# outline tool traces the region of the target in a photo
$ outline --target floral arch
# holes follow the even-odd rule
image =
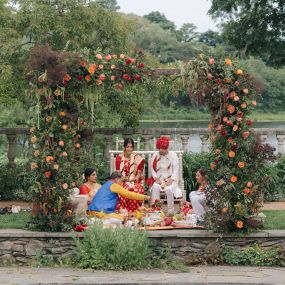
[[[93,119],[93,104],[100,101],[104,96],[119,96],[123,90],[131,90],[124,94],[126,100],[135,93],[139,97],[136,86],[149,84],[152,80],[149,70],[145,67],[140,53],[137,58],[130,58],[123,54],[117,55],[96,53],[92,56],[64,52],[58,53],[46,46],[35,48],[31,56],[29,76],[32,88],[30,92],[37,116],[36,124],[31,130],[31,142],[35,148],[31,162],[31,168],[34,172],[36,184],[33,194],[35,204],[39,207],[35,209],[33,221],[39,230],[60,231],[69,229],[72,224],[73,215],[68,198],[69,194],[68,189],[77,186],[82,172],[80,161],[85,157],[84,142],[82,134],[86,124]],[[251,226],[250,218],[256,214],[261,204],[261,195],[254,172],[257,166],[251,152],[251,147],[254,137],[248,127],[253,123],[247,117],[256,104],[254,99],[255,91],[252,78],[240,67],[239,63],[228,58],[219,62],[201,55],[199,59],[195,59],[181,66],[180,70],[171,76],[172,83],[190,91],[189,96],[200,102],[204,102],[209,108],[211,115],[209,127],[212,144],[212,161],[210,162],[212,189],[208,199],[211,207],[208,218],[211,227],[221,231],[247,231]],[[170,72],[154,71],[157,75]],[[86,106],[91,110],[86,113]]]

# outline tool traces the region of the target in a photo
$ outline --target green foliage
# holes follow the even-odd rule
[[[246,247],[240,250],[234,249],[225,249],[223,253],[224,262],[227,264],[232,265],[258,266],[277,266],[281,263],[280,262],[279,254],[277,249],[263,249],[258,245],[256,245],[252,247]]]
[[[170,32],[174,32],[176,27],[174,23],[166,18],[166,16],[158,11],[154,11],[144,16],[144,17],[150,21],[151,22],[158,24],[162,29],[172,31]]]
[[[210,170],[210,162],[213,155],[210,153],[199,153],[195,154],[189,153],[185,153],[183,156],[183,170],[184,186],[186,190],[187,196],[187,200],[189,199],[189,195],[191,191],[195,191],[198,189],[198,185],[196,179],[196,172],[201,168],[203,168],[207,170]]]
[[[29,168],[29,164],[26,162],[19,163],[15,166],[11,167],[5,161],[0,163],[0,200],[17,200],[30,201],[31,199],[30,190],[34,182],[32,180],[31,176],[31,172]]]
[[[278,0],[274,1],[274,5],[271,0],[259,1],[251,1],[243,0],[239,1],[231,0],[212,0],[212,5],[209,12],[214,17],[228,20],[223,26],[223,33],[224,37],[230,44],[235,46],[237,50],[242,50],[242,54],[249,54],[262,56],[265,61],[272,65],[281,66],[285,64],[285,50],[284,33],[285,23],[284,0]]]
[[[100,226],[95,226],[84,232],[84,239],[75,239],[76,245],[76,263],[79,267],[86,268],[110,270],[131,270],[149,268],[149,260],[150,254],[149,241],[146,232],[123,228],[109,229],[104,229]]]
[[[120,8],[121,7],[117,5],[117,0],[95,0],[95,3],[99,5],[103,8],[108,11],[114,11],[112,12],[119,10]]]

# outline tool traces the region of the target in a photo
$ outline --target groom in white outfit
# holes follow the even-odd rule
[[[160,200],[160,192],[165,192],[166,198],[167,199],[168,215],[174,215],[174,197],[177,198],[182,197],[182,190],[178,187],[179,169],[179,163],[178,158],[176,153],[172,151],[169,151],[169,139],[166,137],[160,137],[156,143],[156,148],[159,150],[152,156],[152,165],[151,172],[152,176],[149,180],[149,184],[151,185],[151,203],[153,204],[156,200]]]

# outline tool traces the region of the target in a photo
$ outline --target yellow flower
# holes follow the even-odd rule
[[[230,58],[226,58],[225,60],[225,64],[229,66],[232,66],[232,62]]]

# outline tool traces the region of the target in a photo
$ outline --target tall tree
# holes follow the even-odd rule
[[[213,47],[217,47],[215,46],[219,45],[223,44],[223,39],[221,35],[217,32],[211,31],[213,30],[209,30],[205,32],[200,34],[198,40],[201,42]]]
[[[184,23],[181,28],[177,31],[180,36],[180,38],[179,38],[181,42],[189,42],[193,41],[197,39],[199,34],[197,31],[197,26],[192,23]]]
[[[95,2],[103,8],[108,11],[110,11],[114,12],[120,9],[120,6],[118,6],[117,1],[118,0],[96,0]]]
[[[244,55],[252,54],[253,55],[260,55],[269,65],[281,66],[285,64],[285,4],[284,0],[212,0],[212,5],[209,13],[215,18],[227,19],[223,26],[223,33],[225,38],[230,44],[234,45],[237,49],[241,50]]]
[[[176,28],[174,22],[171,21],[167,19],[165,15],[157,11],[154,11],[144,16],[147,19],[151,22],[158,24],[161,28],[165,30],[169,30],[172,32],[174,32]]]

